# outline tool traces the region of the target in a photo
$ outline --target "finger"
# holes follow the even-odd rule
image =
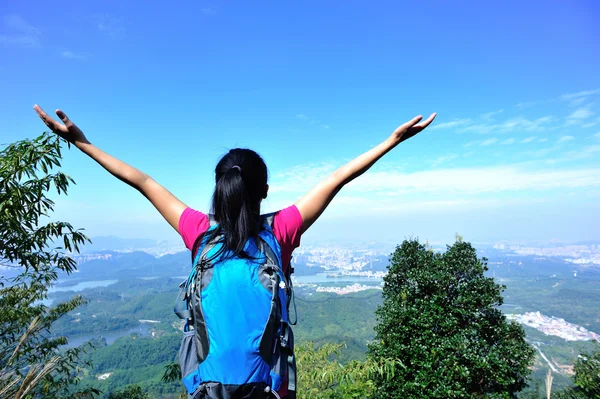
[[[416,124],[420,121],[422,120],[422,115],[421,117],[420,115],[416,117],[402,125],[403,128],[407,129],[414,126]]]
[[[44,119],[48,117],[44,110],[38,105],[36,103],[33,108],[36,112],[40,118]]]
[[[426,128],[435,118],[437,115],[436,113],[432,113],[426,120],[422,122],[415,126],[416,127],[418,127],[422,129]]]
[[[65,113],[62,110],[58,109],[55,111],[57,115],[67,127],[70,125],[72,125],[72,123]]]
[[[52,129],[54,129],[57,125],[58,127],[58,123],[46,114],[44,110],[39,106],[36,104],[35,106],[34,104],[34,109],[38,115],[46,125]]]

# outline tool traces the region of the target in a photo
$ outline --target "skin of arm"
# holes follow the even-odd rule
[[[154,206],[170,225],[178,232],[179,222],[181,215],[187,206],[166,189],[155,181],[148,175],[110,155],[91,144],[80,129],[61,111],[57,110],[57,114],[64,124],[60,124],[45,113],[37,104],[34,109],[47,126],[55,133],[67,140],[98,163],[111,174],[134,188],[144,195]]]
[[[364,173],[373,165],[386,154],[402,142],[415,135],[427,127],[434,119],[437,114],[432,114],[428,119],[420,123],[423,117],[419,116],[400,126],[392,133],[390,137],[372,149],[364,153],[338,169],[331,174],[328,178],[318,184],[295,204],[299,211],[303,221],[301,231],[303,233],[316,221],[336,195],[345,185]]]

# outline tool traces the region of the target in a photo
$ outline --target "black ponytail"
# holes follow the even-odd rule
[[[215,169],[215,176],[216,184],[212,202],[212,212],[219,227],[207,233],[210,236],[205,239],[211,240],[219,236],[223,237],[219,240],[223,245],[222,250],[212,258],[219,256],[224,251],[228,251],[230,256],[249,257],[244,251],[245,243],[251,238],[257,238],[260,231],[260,203],[267,193],[267,168],[262,158],[254,151],[247,149],[232,149],[219,161]],[[196,253],[206,234],[202,234],[196,241],[193,248],[192,257]]]

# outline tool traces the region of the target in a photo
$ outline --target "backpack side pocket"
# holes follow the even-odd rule
[[[189,394],[193,394],[201,383],[198,372],[199,362],[197,357],[197,353],[195,335],[195,330],[190,331],[185,331],[183,334],[182,343],[179,352],[179,360],[182,378],[182,380]]]

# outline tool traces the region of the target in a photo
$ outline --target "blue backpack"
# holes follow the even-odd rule
[[[182,282],[174,313],[186,321],[179,356],[182,380],[191,398],[230,399],[280,398],[277,392],[286,378],[288,382],[288,398],[295,399],[296,383],[296,368],[293,350],[293,336],[289,319],[289,306],[294,294],[290,276],[282,272],[280,247],[272,231],[273,214],[261,217],[262,230],[258,240],[249,239],[244,249],[251,259],[228,256],[227,251],[215,257],[223,245],[217,237],[209,241],[209,235],[205,235],[204,242],[199,246],[189,278]],[[210,230],[215,229],[217,225],[212,217]]]

